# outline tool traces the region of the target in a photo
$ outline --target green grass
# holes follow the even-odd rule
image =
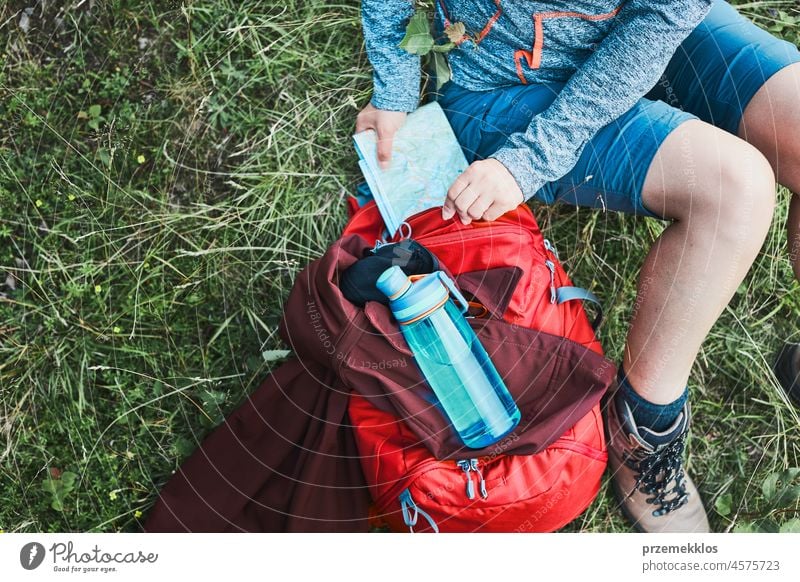
[[[371,95],[371,71],[363,52],[357,2],[287,0],[275,5],[257,0],[135,1],[82,2],[73,0],[34,10],[27,33],[20,29],[20,12],[28,3],[13,0],[0,7],[0,335],[0,531],[137,531],[160,488],[198,442],[252,391],[273,365],[262,352],[283,348],[276,332],[282,304],[298,271],[333,241],[346,221],[344,200],[360,179],[349,137],[358,111]],[[695,417],[690,463],[718,531],[774,515],[785,522],[798,506],[775,507],[762,495],[762,482],[777,471],[799,466],[798,412],[790,407],[769,372],[773,352],[786,337],[799,338],[800,293],[787,262],[784,232],[786,195],[757,264],[705,343],[691,380]],[[557,244],[571,276],[601,294],[608,312],[601,339],[612,358],[620,356],[640,262],[661,225],[600,212],[559,207],[536,209],[544,230]],[[750,2],[746,12],[797,43],[794,2]],[[569,530],[627,531],[606,491]]]

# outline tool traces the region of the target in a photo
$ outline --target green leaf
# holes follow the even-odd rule
[[[789,486],[782,489],[777,496],[775,502],[776,509],[784,509],[794,504],[800,497],[800,485],[795,486]]]
[[[452,50],[455,46],[455,43],[449,42],[444,44],[438,45],[434,45],[432,49],[435,53],[446,53]]]
[[[716,499],[715,504],[716,511],[722,516],[726,516],[730,515],[732,507],[732,496],[729,492]]]
[[[794,484],[800,473],[800,468],[790,468],[782,472],[770,474],[765,480],[762,489],[766,501],[771,505],[773,509],[782,509],[792,504],[800,498],[800,485]]]
[[[254,372],[257,372],[262,369],[263,363],[257,356],[253,354],[246,358],[245,363],[248,369]]]
[[[755,523],[749,522],[745,522],[739,523],[733,528],[733,533],[762,533],[762,531]]]
[[[779,531],[781,533],[800,533],[800,519],[794,518],[782,524]]]
[[[436,76],[436,88],[439,89],[450,79],[451,73],[446,57],[443,54],[434,52],[433,55],[434,68]]]
[[[226,400],[226,393],[217,390],[207,389],[201,393],[201,398],[203,402],[203,407],[214,409],[224,404]]]
[[[764,497],[767,502],[770,502],[774,497],[776,492],[777,486],[778,481],[780,477],[780,473],[772,473],[767,476],[762,485],[762,492]]]
[[[197,448],[198,444],[190,439],[183,437],[178,437],[172,445],[172,450],[176,456],[180,459],[186,458]]]
[[[779,529],[777,522],[771,518],[762,518],[755,521],[756,526],[764,533],[778,533]]]
[[[108,150],[104,148],[98,148],[97,153],[98,157],[104,166],[109,167],[111,163],[111,159],[110,154]]]
[[[64,508],[64,501],[69,494],[74,490],[77,474],[70,472],[63,472],[58,480],[48,475],[42,483],[41,486],[42,491],[51,495],[51,507],[55,510],[61,512]]]
[[[88,110],[88,115],[93,118],[95,118],[100,117],[102,110],[100,105],[95,104],[95,105],[90,106]]]
[[[63,486],[66,489],[70,492],[74,489],[74,486],[77,479],[77,474],[67,471],[62,474],[60,479]]]
[[[422,34],[430,34],[430,25],[427,16],[424,12],[417,12],[411,18],[406,28],[406,36]]]
[[[56,494],[56,480],[52,478],[48,477],[41,483],[41,488],[43,492],[47,493]]]
[[[268,362],[279,360],[288,356],[291,352],[288,350],[268,350],[263,352],[262,351],[262,356],[265,361]]]
[[[786,476],[787,480],[794,480],[800,477],[800,468],[793,467],[785,470],[783,474]]]
[[[424,55],[430,51],[434,44],[434,40],[430,32],[430,26],[425,12],[417,12],[410,20],[406,28],[405,36],[401,41],[399,46],[411,54]]]

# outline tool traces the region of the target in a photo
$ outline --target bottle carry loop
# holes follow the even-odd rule
[[[558,304],[573,300],[580,300],[592,302],[597,305],[597,313],[591,325],[593,330],[597,330],[603,318],[603,312],[601,303],[599,299],[595,294],[588,290],[583,288],[572,286],[563,286],[556,289],[556,300]]]

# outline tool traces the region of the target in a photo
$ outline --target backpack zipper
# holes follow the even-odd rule
[[[466,231],[469,231],[469,235],[470,239],[478,237],[491,237],[491,233],[496,233],[504,231],[511,232],[511,231],[518,232],[524,230],[532,238],[530,231],[519,224],[514,224],[498,220],[483,227],[470,229],[459,229],[453,232],[430,235],[423,234],[416,239],[419,242],[426,240],[430,242],[440,243],[452,240],[464,240]],[[440,208],[430,208],[406,220],[409,232],[413,231],[414,227],[412,223],[416,223],[429,213],[436,211],[440,212]],[[478,230],[483,230],[485,233],[476,234]],[[393,242],[394,237],[386,242]]]
[[[457,464],[465,474],[466,480],[466,497],[471,500],[475,499],[475,490],[471,474],[473,471],[477,475],[479,487],[480,496],[484,499],[488,498],[488,494],[485,480],[478,466],[478,458],[473,458],[471,459],[461,460],[457,461]]]
[[[545,259],[545,264],[550,272],[550,303],[553,304],[557,302],[557,295],[555,283],[555,262],[549,259]],[[558,252],[554,245],[546,238],[543,238],[543,245],[546,251],[554,260],[559,260]]]
[[[441,461],[434,459],[429,459],[421,463],[401,479],[396,482],[396,484],[375,500],[376,506],[385,510],[403,491],[408,489],[413,482],[427,472],[435,470],[449,470],[454,466],[449,463],[454,463],[467,477],[471,482],[471,472],[475,472],[479,480],[479,492],[482,498],[488,499],[488,492],[485,480],[478,466],[478,458],[468,460],[454,461]],[[568,450],[597,461],[607,462],[607,453],[579,441],[564,437],[560,437],[542,450],[557,449]],[[473,496],[469,497],[469,485],[466,489],[468,499],[474,499],[474,483],[472,486]],[[464,462],[470,467],[468,472],[464,467]]]
[[[413,527],[416,525],[419,515],[422,515],[428,522],[435,533],[439,533],[439,529],[436,523],[430,515],[419,507],[414,501],[408,488],[402,491],[398,497],[401,506],[401,510],[404,522],[408,526],[411,533],[414,533]],[[409,511],[413,509],[413,514]]]
[[[557,260],[560,260],[558,252],[554,245],[547,239],[543,239],[545,249],[551,253],[553,257]]]
[[[557,296],[555,284],[555,265],[552,260],[546,259],[545,263],[550,273],[550,303],[552,304],[556,303]]]
[[[424,241],[429,245],[442,245],[451,242],[465,241],[465,230],[462,230],[440,234],[428,235],[423,234],[415,240],[421,243]],[[514,232],[518,233],[521,227],[508,224],[499,224],[492,227],[471,231],[469,235],[470,241],[483,238],[491,238],[498,235],[503,232]]]
[[[398,492],[408,488],[411,483],[429,471],[440,469],[449,469],[449,463],[453,463],[464,472],[467,478],[467,483],[465,488],[467,499],[475,499],[474,484],[471,478],[471,472],[474,470],[478,478],[479,491],[482,498],[488,498],[488,493],[486,483],[481,471],[478,467],[478,458],[464,460],[454,461],[441,461],[434,459],[430,459],[421,463],[378,498],[375,502],[378,507],[385,508],[398,494]]]
[[[488,494],[486,484],[484,477],[478,466],[478,458],[474,458],[470,460],[472,470],[476,472],[479,479],[479,488],[480,494],[483,499],[488,499]]]
[[[462,470],[465,474],[466,480],[466,497],[471,500],[475,498],[474,488],[472,479],[470,473],[472,469],[471,465],[470,460],[460,460],[456,463]]]

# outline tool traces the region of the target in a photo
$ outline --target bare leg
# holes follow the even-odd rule
[[[647,173],[642,200],[648,209],[674,221],[662,234],[650,250],[641,269],[637,298],[622,363],[632,384],[641,396],[657,404],[666,404],[678,398],[686,386],[692,365],[702,342],[741,282],[763,244],[773,216],[775,189],[774,174],[768,162],[758,150],[739,138],[698,120],[682,123],[665,141]]]
[[[793,192],[787,225],[790,257],[795,275],[800,280],[800,198],[797,193],[800,193],[800,64],[795,64],[784,68],[769,79],[756,94],[745,109],[738,134],[759,149],[769,161],[776,174],[778,182]]]

